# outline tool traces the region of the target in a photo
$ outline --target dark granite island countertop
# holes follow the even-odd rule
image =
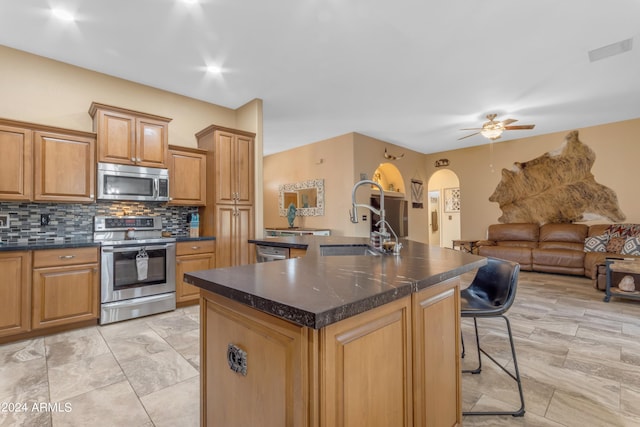
[[[306,256],[287,260],[192,272],[185,275],[186,282],[251,307],[303,326],[318,329],[409,295],[482,266],[486,263],[485,258],[453,250],[405,240],[400,255],[362,256],[321,256],[319,247],[329,245],[367,245],[368,239],[363,238],[328,236],[302,236],[298,237],[283,237],[249,241],[253,243],[294,248],[307,248]]]

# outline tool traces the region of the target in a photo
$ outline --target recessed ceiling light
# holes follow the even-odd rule
[[[218,75],[222,73],[222,69],[221,68],[217,66],[211,65],[212,66],[207,66],[206,71],[207,69],[207,73],[211,74]]]
[[[57,9],[52,9],[52,12],[55,17],[61,20],[66,21],[74,21],[75,19],[73,15],[69,12],[65,10],[56,8]]]

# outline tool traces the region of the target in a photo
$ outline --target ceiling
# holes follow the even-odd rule
[[[640,117],[640,2],[636,0],[520,0],[201,0],[191,5],[179,0],[7,0],[0,2],[0,44],[234,109],[258,97],[264,101],[264,155],[355,131],[427,154],[490,142],[480,135],[457,141],[470,132],[458,129],[480,126],[488,113],[498,113],[498,119],[515,118],[518,124],[536,123],[535,130],[507,131],[499,141],[573,129]],[[633,50],[590,63],[588,51],[632,38]],[[50,9],[55,6],[76,14],[74,22],[55,20]],[[219,66],[221,75],[207,73],[206,66]]]

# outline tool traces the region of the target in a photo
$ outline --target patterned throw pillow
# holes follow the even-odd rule
[[[609,240],[609,236],[607,234],[603,234],[603,235],[588,237],[585,239],[584,252],[606,252],[606,248]]]
[[[635,236],[633,237],[629,237],[627,238],[623,247],[620,254],[627,255],[640,255],[640,237]]]
[[[626,242],[627,239],[626,239],[622,237],[611,237],[608,242],[606,246],[606,252],[619,254],[624,246]]]

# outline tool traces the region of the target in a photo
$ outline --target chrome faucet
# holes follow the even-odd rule
[[[390,235],[387,231],[387,226],[395,238],[394,254],[398,254],[402,246],[398,241],[398,237],[386,220],[385,218],[384,201],[384,190],[380,184],[371,180],[361,180],[355,184],[352,190],[352,201],[353,211],[349,210],[350,220],[353,223],[359,223],[358,218],[357,207],[363,207],[380,216],[380,220],[376,224],[379,228],[379,232],[373,232],[380,236],[381,240],[377,249],[383,249],[385,241],[389,239]],[[379,210],[370,205],[364,204],[360,204],[356,202],[356,190],[363,185],[371,185],[377,187],[380,194],[380,208]]]

